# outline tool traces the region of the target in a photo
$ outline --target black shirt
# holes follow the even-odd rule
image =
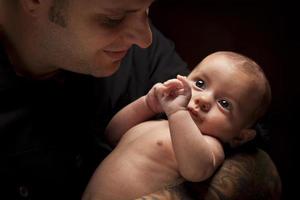
[[[154,83],[161,82],[180,74],[187,74],[188,70],[185,64],[175,52],[174,45],[153,27],[153,44],[147,49],[142,49],[136,46],[132,47],[123,61],[120,68],[112,77],[100,78],[68,72],[61,72],[60,77],[47,80],[34,80],[18,76],[14,72],[5,53],[3,46],[0,43],[0,185],[0,198],[11,199],[80,199],[82,192],[94,170],[103,158],[109,153],[109,149],[105,146],[102,133],[106,125],[114,114],[125,105],[142,95],[146,94]]]

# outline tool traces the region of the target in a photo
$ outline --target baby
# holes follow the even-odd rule
[[[252,60],[242,55],[232,52],[215,52],[208,56],[198,65],[194,69],[187,78],[179,75],[174,79],[154,85],[147,95],[140,98],[128,105],[116,114],[107,126],[106,133],[109,140],[113,145],[117,145],[110,155],[100,164],[91,179],[83,196],[83,200],[131,200],[179,183],[185,180],[195,182],[202,181],[211,176],[224,160],[224,152],[223,145],[227,144],[234,148],[253,139],[256,135],[253,125],[266,111],[271,99],[271,93],[269,84],[261,68]],[[168,120],[148,120],[162,111],[167,115]]]

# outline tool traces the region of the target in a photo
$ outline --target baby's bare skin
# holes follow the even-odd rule
[[[199,182],[208,179],[222,163],[225,157],[222,143],[227,143],[234,148],[253,139],[257,133],[251,127],[258,116],[257,111],[262,104],[258,105],[252,102],[261,102],[267,90],[265,78],[258,65],[242,56],[231,53],[218,52],[205,58],[192,72],[188,78],[178,75],[176,79],[171,79],[163,83],[158,83],[154,85],[147,95],[143,96],[121,109],[110,121],[105,132],[110,143],[117,146],[114,150],[99,166],[86,189],[83,200],[122,200],[139,198],[179,182],[178,179],[194,182]],[[167,116],[169,121],[147,121],[157,114],[164,112]],[[254,71],[244,67],[257,67]],[[240,66],[244,62],[249,63]],[[244,66],[243,71],[239,68]],[[261,112],[265,111],[263,107]]]
[[[99,187],[97,187],[103,191],[98,191],[102,200],[107,199],[120,199],[125,200],[124,197],[133,197],[128,199],[136,198],[148,194],[179,182],[180,177],[177,169],[178,169],[172,146],[168,123],[165,119],[160,121],[150,121],[139,124],[131,129],[123,136],[121,141],[111,154],[102,162],[94,176],[102,177],[99,179],[94,179]],[[113,194],[109,192],[113,190]],[[120,183],[121,180],[125,183]]]

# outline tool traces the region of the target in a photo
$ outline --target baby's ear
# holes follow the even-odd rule
[[[231,147],[237,147],[253,139],[256,135],[256,131],[253,129],[252,129],[248,128],[250,129],[245,129],[241,130],[241,131],[239,135],[235,137],[229,142]]]

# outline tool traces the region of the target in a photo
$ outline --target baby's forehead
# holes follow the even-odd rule
[[[216,74],[224,74],[225,77],[227,74],[231,74],[235,76],[236,73],[239,73],[244,71],[235,65],[234,63],[229,60],[221,59],[215,60],[209,59],[205,59],[197,65],[194,68],[189,75],[189,77],[194,77],[205,75],[213,76]]]
[[[211,55],[210,55],[203,59],[200,63],[195,66],[191,73],[193,75],[207,71],[208,71],[212,68],[219,71],[224,71],[224,73],[229,69],[238,73],[240,72],[249,77],[254,79],[257,78],[263,78],[263,73],[260,67],[252,60],[246,57],[242,56],[232,56],[230,53],[229,55],[221,53],[216,53]]]

